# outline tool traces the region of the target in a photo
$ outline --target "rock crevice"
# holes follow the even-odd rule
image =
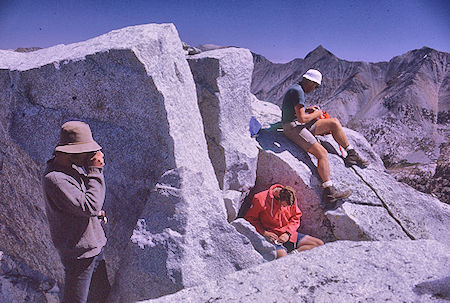
[[[357,169],[353,168],[352,169],[361,179],[375,194],[378,198],[382,204],[382,206],[394,220],[401,228],[408,237],[412,240],[416,240],[416,239],[405,227],[402,223],[394,214],[390,209],[386,202],[383,199],[377,192],[375,188],[368,182],[366,180],[365,181],[363,176],[358,173]],[[357,203],[363,205],[368,205],[363,203],[362,201],[361,203]]]

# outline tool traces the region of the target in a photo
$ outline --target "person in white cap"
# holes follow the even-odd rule
[[[313,69],[309,69],[303,76],[301,81],[289,87],[283,98],[282,113],[283,132],[289,139],[298,145],[304,150],[314,155],[318,160],[318,172],[323,182],[324,194],[324,200],[327,207],[334,207],[336,201],[347,198],[351,195],[351,190],[339,191],[334,187],[330,177],[330,171],[327,150],[316,140],[315,135],[331,133],[336,142],[346,149],[348,155],[344,160],[347,165],[357,165],[365,168],[368,164],[367,160],[362,159],[349,143],[347,138],[338,119],[334,118],[326,119],[320,119],[324,113],[319,106],[306,107],[305,102],[305,93],[308,94],[315,90],[322,82],[322,74],[317,70]]]
[[[43,180],[43,186],[46,202],[46,209],[52,240],[60,256],[65,269],[64,303],[71,303],[86,302],[89,294],[90,302],[106,302],[110,288],[107,276],[103,250],[107,240],[101,223],[106,218],[105,213],[102,209],[105,197],[105,183],[103,174],[104,158],[100,145],[94,141],[88,124],[78,121],[70,121],[62,125],[59,142],[54,151],[54,157],[48,161]]]

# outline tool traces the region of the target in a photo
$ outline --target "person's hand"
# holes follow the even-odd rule
[[[305,110],[306,113],[310,114],[315,112],[321,109],[320,108],[320,107],[316,105],[315,106],[307,107]]]
[[[290,237],[287,233],[284,233],[278,237],[278,242],[283,243],[287,242],[288,241]]]
[[[87,162],[87,166],[90,167],[88,166],[100,167],[104,167],[105,163],[104,162],[104,155],[99,149]]]
[[[309,114],[313,114],[315,118],[313,119],[318,119],[322,117],[324,113],[317,104],[313,106],[309,107],[305,109],[305,112]]]
[[[266,237],[269,241],[273,243],[277,240],[279,239],[277,235],[275,233],[268,231],[264,231],[264,237]]]
[[[100,210],[97,216],[98,219],[102,220],[102,221],[105,225],[107,222],[106,212],[104,210]]]

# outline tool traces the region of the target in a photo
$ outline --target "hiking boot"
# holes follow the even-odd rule
[[[338,191],[334,186],[329,186],[324,189],[323,196],[324,200],[328,206],[338,200],[344,199],[350,196],[352,192],[351,190],[342,191]]]
[[[344,160],[345,164],[349,166],[354,165],[356,165],[362,168],[364,168],[368,166],[369,163],[370,162],[360,157],[358,153],[353,149],[351,149],[347,152],[347,156]]]

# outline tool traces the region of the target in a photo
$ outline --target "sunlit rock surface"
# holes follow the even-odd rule
[[[195,84],[175,27],[171,24],[137,26],[120,29],[87,41],[69,45],[61,45],[29,53],[1,51],[2,85],[1,103],[2,173],[15,169],[23,171],[23,178],[3,179],[2,187],[13,189],[11,196],[5,189],[7,206],[15,211],[13,216],[28,218],[30,223],[38,222],[42,227],[25,235],[16,220],[6,226],[23,237],[20,243],[28,248],[24,253],[2,241],[11,256],[22,255],[26,262],[54,277],[61,278],[59,259],[51,248],[47,251],[39,246],[50,246],[40,190],[39,174],[57,142],[60,126],[67,120],[82,120],[90,124],[95,138],[103,148],[106,161],[105,173],[107,188],[105,207],[109,220],[106,228],[108,239],[106,250],[114,297],[132,300],[128,295],[131,282],[136,294],[142,294],[141,299],[162,295],[189,286],[259,263],[263,260],[253,249],[249,241],[228,224],[224,201],[208,153],[203,124],[197,102]],[[146,221],[149,231],[157,238],[161,233],[171,235],[166,241],[155,243],[151,253],[137,241],[130,241],[139,218]],[[140,271],[139,262],[147,263],[146,274],[149,279],[136,282],[133,275]],[[15,195],[21,192],[29,192],[29,203]],[[29,166],[16,165],[9,169],[12,162],[29,161]],[[153,256],[161,252],[165,257],[156,262]],[[131,275],[115,277],[118,270]],[[175,255],[166,250],[169,241]],[[4,239],[14,233],[4,231]],[[146,287],[149,280],[153,281],[153,288]],[[22,203],[22,208],[9,206]],[[31,240],[41,236],[41,241]],[[151,280],[155,275],[161,280]]]
[[[141,302],[175,302],[179,301],[190,302],[335,302],[340,303],[357,302],[444,302],[450,299],[448,268],[450,264],[450,257],[447,246],[433,240],[409,241],[396,241],[357,242],[343,241],[331,243],[303,253],[291,255],[260,266],[235,273],[217,281],[213,281],[198,287],[183,290],[176,294],[157,299]]]

